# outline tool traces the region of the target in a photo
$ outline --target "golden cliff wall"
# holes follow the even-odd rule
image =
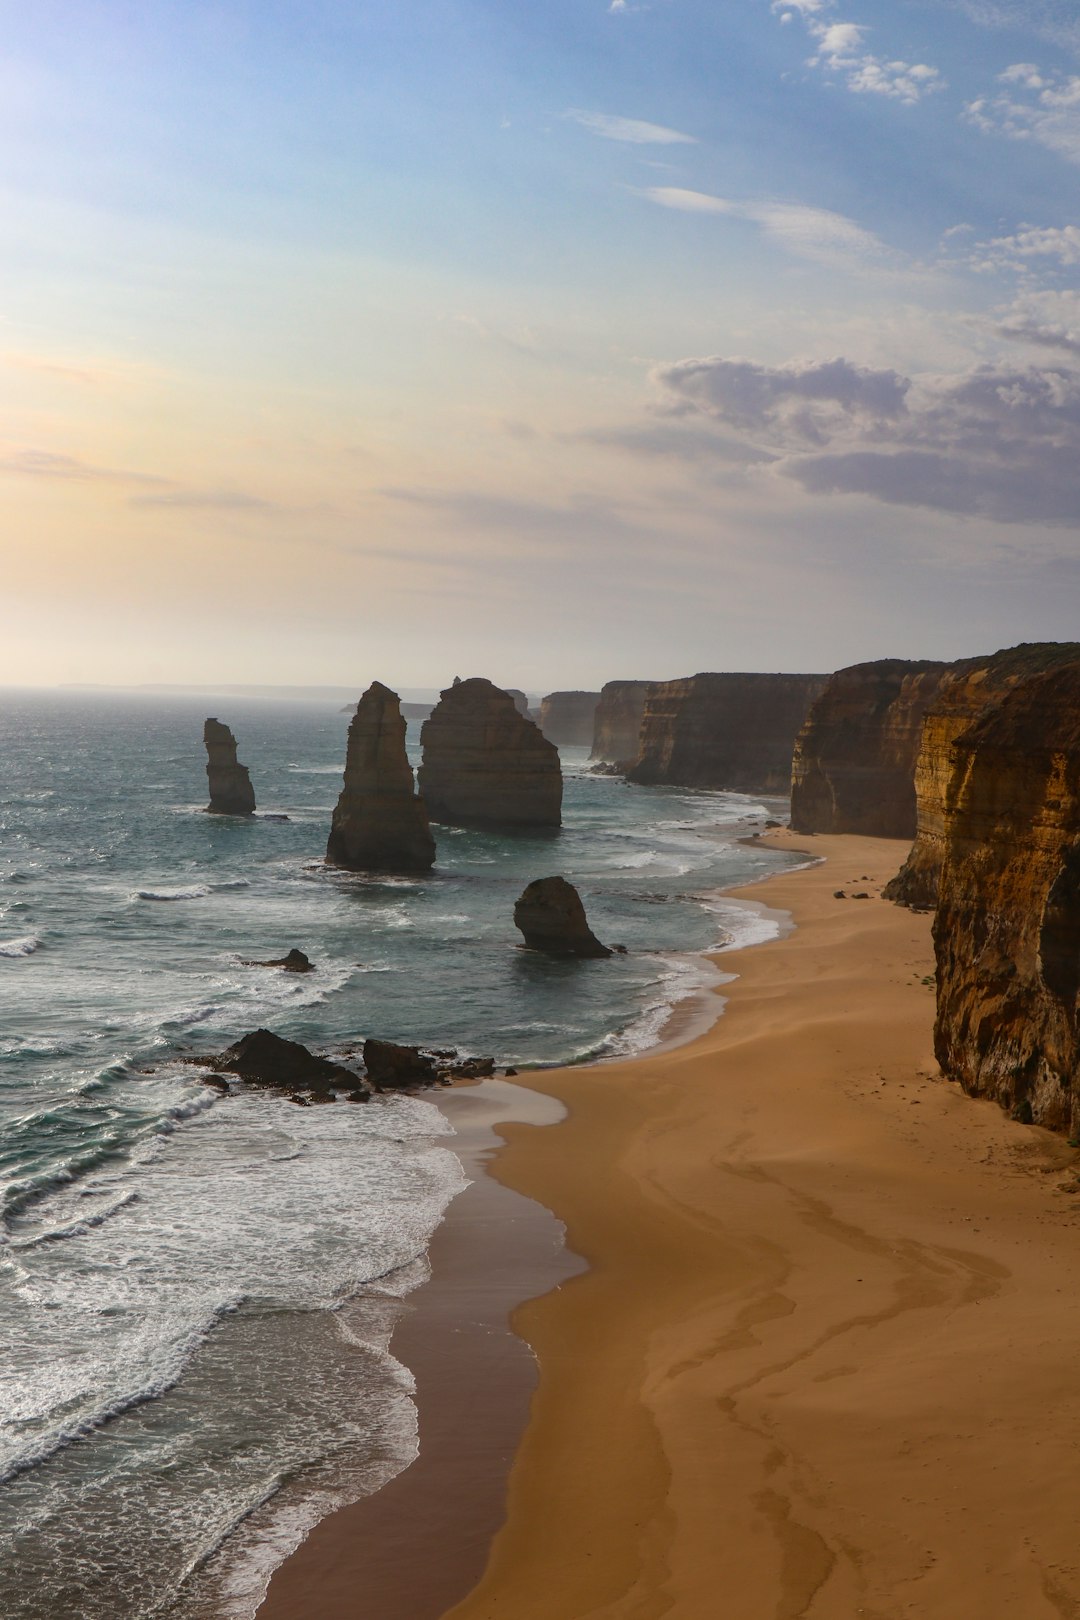
[[[813,706],[795,745],[791,789],[791,827],[802,833],[843,833],[913,839],[916,829],[915,767],[925,713],[932,704],[947,664],[888,659],[851,666],[835,673]]]
[[[590,758],[615,764],[631,764],[638,757],[640,733],[647,689],[652,683],[645,681],[611,681],[602,687],[594,717],[594,731]]]
[[[924,718],[921,743],[914,776],[917,807],[917,827],[914,845],[903,868],[884,890],[886,897],[905,905],[931,908],[936,905],[944,845],[945,803],[954,768],[953,746],[971,724],[1011,692],[1021,682],[1060,664],[1080,659],[1080,643],[1040,643],[1022,645],[985,657],[963,660],[949,667],[941,681],[934,704]]]
[[[946,795],[943,860],[934,933],[939,979],[935,1047],[943,1072],[972,1094],[992,1097],[1018,1118],[1075,1134],[1080,1126],[1080,667],[1078,660],[1021,683],[964,733],[954,745],[955,765]]]

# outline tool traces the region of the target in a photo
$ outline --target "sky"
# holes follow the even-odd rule
[[[0,684],[251,682],[439,687],[461,673],[538,691],[714,670],[821,670],[877,656],[960,657],[1025,640],[1080,637],[1080,10],[1069,0],[186,0],[0,0]]]

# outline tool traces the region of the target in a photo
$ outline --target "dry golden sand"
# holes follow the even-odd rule
[[[539,1354],[540,1383],[511,1477],[507,1517],[479,1586],[451,1612],[454,1620],[895,1620],[1057,1620],[1080,1616],[1080,1211],[1073,1149],[940,1081],[932,1057],[931,922],[875,898],[905,849],[885,841],[777,836],[827,857],[827,864],[757,884],[749,895],[794,913],[796,932],[723,961],[740,975],[717,1026],[690,1046],[630,1062],[527,1078],[570,1106],[568,1122],[546,1130],[511,1127],[493,1173],[557,1212],[591,1271],[517,1311],[514,1323]],[[871,891],[871,900],[834,900],[837,888]]]

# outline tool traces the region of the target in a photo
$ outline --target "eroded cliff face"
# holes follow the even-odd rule
[[[1004,699],[1019,683],[1054,667],[1080,659],[1080,643],[1040,643],[1020,645],[989,656],[967,659],[951,665],[943,675],[932,707],[924,717],[921,741],[914,774],[917,808],[917,827],[914,845],[902,870],[885,888],[886,897],[905,905],[931,908],[936,905],[944,847],[945,804],[954,766],[953,746],[970,725]]]
[[[1021,683],[964,732],[954,746],[955,766],[947,789],[944,822],[944,852],[934,933],[939,983],[935,1045],[942,1071],[972,1094],[992,1097],[1018,1118],[1075,1134],[1080,1130],[1080,664],[1078,660]]]
[[[255,812],[256,803],[248,769],[237,761],[237,744],[230,728],[215,718],[208,718],[204,725],[204,741],[207,752],[207,772],[210,800],[207,808],[210,813],[230,815],[250,815]]]
[[[541,704],[539,724],[543,735],[556,745],[591,746],[593,742],[595,716],[600,697],[598,692],[577,691],[554,692],[544,697]]]
[[[790,784],[794,742],[811,704],[824,688],[827,676],[799,674],[711,673],[649,686],[646,694],[638,757],[627,773],[629,781],[725,789],[750,793],[787,793]]]
[[[844,833],[902,839],[914,838],[916,829],[915,765],[921,739],[924,715],[934,701],[947,665],[940,662],[885,659],[853,666],[835,672],[812,708],[795,745],[791,787],[791,827],[802,833]]]
[[[591,759],[617,764],[631,765],[638,756],[641,727],[647,690],[653,683],[646,681],[612,681],[603,685],[595,713]]]
[[[344,783],[334,813],[326,854],[328,863],[356,871],[385,872],[424,872],[433,865],[436,851],[425,808],[415,792],[413,774],[406,752],[406,727],[397,694],[377,681],[363,694],[349,728]]]
[[[419,773],[420,789],[431,820],[453,825],[500,828],[558,827],[561,823],[562,777],[557,747],[543,736],[537,726],[519,712],[513,697],[484,678],[459,681],[446,690],[422,730],[423,760]]]

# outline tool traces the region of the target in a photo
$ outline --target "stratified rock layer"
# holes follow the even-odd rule
[[[940,892],[934,928],[938,984],[935,1048],[943,1072],[973,1094],[992,1097],[1019,1119],[1076,1134],[1080,1127],[1080,661],[1021,683],[955,743],[955,767],[947,792]]]
[[[591,746],[593,742],[595,716],[600,697],[598,692],[576,691],[561,691],[543,697],[540,710],[540,725],[543,735],[552,742],[569,746]]]
[[[406,754],[406,722],[401,716],[398,695],[377,681],[363,694],[349,729],[343,788],[335,809],[326,854],[328,863],[359,872],[418,872],[430,869],[436,854],[425,807],[414,791],[413,773]]]
[[[942,677],[933,706],[925,715],[914,777],[917,805],[917,830],[914,844],[902,870],[884,889],[885,897],[913,907],[932,907],[936,904],[944,847],[945,805],[954,766],[953,746],[968,727],[997,704],[1020,683],[1053,667],[1080,659],[1080,643],[1041,643],[1025,644],[985,657],[970,658],[951,665]]]
[[[484,678],[474,678],[457,682],[441,694],[440,702],[422,728],[423,761],[419,773],[420,790],[432,821],[481,828],[552,828],[561,824],[562,777],[557,747],[543,737],[538,727],[518,711],[512,696]]]
[[[811,704],[825,686],[827,676],[804,674],[708,673],[650,686],[646,694],[637,759],[627,773],[629,781],[724,789],[741,792],[786,794],[790,785],[794,742]]]
[[[654,683],[647,681],[611,681],[602,687],[594,718],[594,730],[590,757],[595,760],[628,766],[638,758],[641,729],[647,691]]]
[[[791,788],[791,828],[800,833],[844,833],[893,838],[913,838],[916,830],[915,764],[920,744],[924,716],[934,701],[947,664],[886,659],[847,667],[834,674],[812,708],[795,746]]]
[[[515,904],[514,921],[529,948],[551,955],[590,958],[610,957],[613,953],[598,940],[589,927],[584,907],[576,888],[560,875],[531,882]]]
[[[229,815],[250,815],[255,812],[256,803],[248,769],[237,762],[237,745],[230,728],[214,718],[208,718],[204,725],[204,741],[207,752],[207,771],[210,799],[207,809],[210,813]]]

